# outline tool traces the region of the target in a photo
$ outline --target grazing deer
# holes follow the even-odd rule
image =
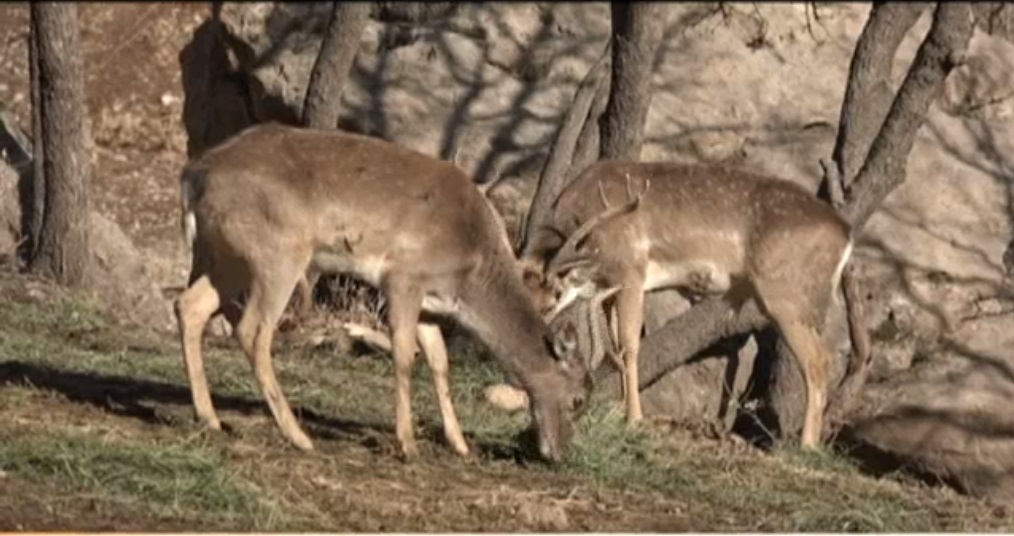
[[[576,335],[579,354],[585,357],[586,368],[595,372],[607,357],[622,369],[615,345],[616,335],[610,332],[616,322],[605,317],[603,303],[620,290],[615,287],[600,291],[596,291],[589,295],[583,295],[569,303],[554,309],[554,303],[548,303],[543,306],[544,316],[552,331],[572,330]],[[516,387],[518,381],[508,378],[507,383],[489,386],[484,391],[486,401],[503,410],[515,411],[528,407],[528,399],[524,392]],[[361,333],[366,330],[356,327]]]
[[[853,247],[850,226],[830,207],[800,187],[786,181],[721,167],[655,162],[600,161],[585,170],[559,193],[553,204],[547,221],[532,224],[521,261],[528,287],[537,303],[556,303],[556,311],[592,288],[622,287],[614,300],[618,345],[624,359],[623,389],[628,422],[642,420],[638,383],[638,356],[642,326],[644,292],[671,286],[698,295],[722,294],[737,308],[752,296],[777,328],[802,368],[806,392],[805,418],[801,441],[803,447],[817,447],[826,397],[830,353],[820,336],[829,302]]]
[[[187,164],[181,176],[184,231],[193,247],[193,265],[188,286],[175,304],[185,362],[197,417],[212,428],[221,428],[209,395],[201,354],[201,334],[210,317],[220,310],[234,326],[234,333],[248,358],[275,420],[285,437],[301,449],[312,450],[312,442],[299,426],[279,386],[272,367],[270,348],[277,323],[296,285],[311,265],[316,272],[350,274],[380,288],[386,294],[396,370],[396,434],[403,454],[411,458],[417,454],[410,408],[410,378],[417,340],[430,365],[448,443],[460,454],[468,453],[449,395],[447,352],[438,325],[420,318],[420,312],[451,315],[492,348],[506,372],[517,378],[531,399],[530,413],[542,457],[559,462],[592,389],[591,378],[571,339],[553,336],[531,302],[500,223],[471,181],[454,165],[378,139],[343,132],[295,128],[272,123],[253,126]],[[233,299],[245,296],[242,306]]]

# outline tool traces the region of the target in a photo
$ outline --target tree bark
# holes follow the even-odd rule
[[[940,92],[946,75],[964,52],[973,29],[970,4],[945,2],[937,5],[932,26],[917,55],[878,133],[872,142],[868,156],[847,193],[847,200],[842,212],[858,234],[870,216],[888,194],[905,180],[905,164],[930,105]],[[753,302],[748,302],[738,314],[721,300],[709,300],[693,308],[646,338],[642,344],[640,363],[641,389],[645,388],[662,375],[686,362],[721,338],[757,330],[769,324]],[[865,103],[856,102],[856,109],[861,109]]]
[[[658,49],[662,33],[661,18],[664,6],[658,3],[642,2],[612,2],[612,80],[608,103],[600,122],[601,158],[639,160],[645,123],[652,96],[652,76],[655,53]]]
[[[581,138],[588,127],[588,119],[593,112],[597,97],[600,93],[608,61],[608,46],[597,62],[591,67],[575,93],[572,103],[554,140],[540,175],[521,233],[520,251],[522,256],[529,254],[534,244],[529,233],[537,233],[541,224],[549,218],[553,203],[569,181],[580,169],[573,166]]]
[[[41,143],[37,142],[33,145],[33,154],[31,162],[31,170],[24,185],[27,193],[22,198],[28,202],[22,205],[24,226],[23,234],[28,237],[24,258],[27,264],[31,262],[39,248],[39,240],[42,230],[45,207],[45,178],[42,167],[44,159],[42,152]],[[38,36],[33,23],[30,18],[29,50],[30,92],[32,111],[32,133],[37,141],[43,130],[42,123],[39,72],[39,59]]]
[[[84,108],[82,72],[77,23],[77,5],[72,3],[32,3],[30,12],[31,22],[30,37],[34,51],[32,68],[34,128],[35,186],[35,203],[30,232],[35,246],[29,266],[31,271],[54,278],[62,284],[75,285],[83,281],[89,250],[89,210],[88,185],[89,159],[85,151]]]
[[[324,36],[320,51],[312,70],[303,109],[303,122],[307,127],[328,129],[337,128],[340,113],[342,92],[350,75],[350,71],[358,51],[361,37],[368,22],[372,6],[369,2],[347,2],[335,1],[328,27]]]

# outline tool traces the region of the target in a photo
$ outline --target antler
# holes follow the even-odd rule
[[[591,218],[579,227],[564,243],[546,266],[546,274],[557,274],[568,269],[587,264],[591,261],[591,254],[579,252],[579,246],[595,228],[618,216],[632,212],[638,208],[650,185],[650,181],[646,179],[643,189],[638,193],[634,193],[631,177],[627,174],[626,179],[627,202],[618,206],[611,206],[607,199],[601,181],[598,184],[599,191],[605,210]]]

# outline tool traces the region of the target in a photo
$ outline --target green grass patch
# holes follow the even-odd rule
[[[215,520],[252,528],[267,528],[277,514],[258,497],[250,483],[232,471],[220,456],[208,451],[171,445],[118,443],[87,437],[34,437],[22,438],[7,436],[0,443],[0,468],[26,479],[57,481],[72,492],[94,494],[120,503],[140,506],[159,517],[172,518]]]

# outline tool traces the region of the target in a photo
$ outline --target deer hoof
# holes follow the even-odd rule
[[[289,439],[297,449],[306,452],[312,452],[314,449],[314,445],[312,441],[304,434],[299,434]]]
[[[406,462],[412,462],[419,458],[419,451],[416,444],[413,440],[412,442],[401,442],[401,459]]]

